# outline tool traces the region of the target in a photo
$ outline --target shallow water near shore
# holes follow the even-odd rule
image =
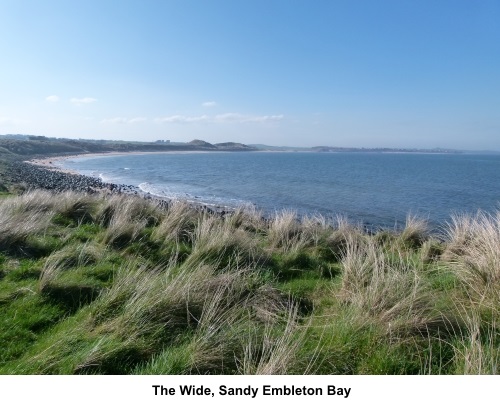
[[[162,197],[184,199],[209,205],[235,207],[242,205],[254,205],[266,214],[285,209],[295,210],[300,215],[319,213],[328,217],[344,214],[352,222],[361,223],[370,228],[391,228],[403,224],[408,212],[429,219],[431,227],[437,228],[450,218],[452,213],[474,213],[480,210],[491,212],[500,207],[500,155],[448,154],[321,153],[303,153],[241,152],[237,153],[211,152],[207,153],[178,153],[75,157],[59,162],[59,166],[87,175],[98,176],[107,182],[137,186],[145,192]]]

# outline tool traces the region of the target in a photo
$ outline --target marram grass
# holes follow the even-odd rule
[[[0,201],[0,374],[347,374],[497,374],[500,349],[500,213],[454,216],[438,236],[429,233],[424,220],[409,215],[404,230],[367,235],[340,216],[332,224],[319,215],[300,219],[291,211],[278,212],[273,218],[264,219],[258,212],[241,209],[223,217],[203,212],[183,202],[175,202],[167,208],[134,196],[112,196],[34,191],[18,196],[4,196]]]

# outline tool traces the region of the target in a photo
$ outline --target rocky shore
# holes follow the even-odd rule
[[[165,198],[161,198],[144,192],[135,186],[123,184],[117,184],[104,182],[99,178],[57,170],[55,167],[49,168],[28,162],[16,161],[10,163],[9,169],[6,174],[10,183],[20,185],[27,190],[32,189],[43,189],[58,192],[68,191],[83,192],[92,194],[96,193],[113,194],[123,194],[136,195],[143,198],[157,202],[160,207],[167,208],[172,201]],[[226,207],[213,207],[202,204],[191,203],[191,205],[198,210],[218,214],[222,216],[231,211]]]
[[[27,188],[39,188],[58,192],[71,190],[73,191],[93,193],[100,192],[118,192],[137,193],[137,189],[132,186],[107,183],[98,178],[76,174],[45,168],[26,162],[17,162],[11,163],[8,174],[9,180],[13,183],[20,184]]]

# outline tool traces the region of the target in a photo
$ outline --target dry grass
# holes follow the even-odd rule
[[[266,319],[272,322],[277,322],[286,306],[278,302],[279,296],[275,296],[277,302],[271,302],[266,290],[260,288],[258,274],[250,268],[220,273],[213,266],[200,265],[196,269],[185,264],[180,268],[172,265],[162,268],[152,269],[130,266],[120,271],[112,288],[94,303],[92,315],[95,330],[118,339],[120,347],[139,347],[143,350],[155,352],[154,345],[159,349],[163,345],[173,344],[179,337],[188,333],[191,337],[187,346],[185,372],[204,373],[223,368],[230,372],[236,371],[238,361],[243,355],[242,337],[249,325],[262,323],[260,311],[274,311],[273,316]],[[99,343],[78,367],[82,370],[110,355],[110,346]],[[255,308],[266,303],[266,308]]]
[[[42,290],[49,284],[55,280],[60,273],[73,267],[81,267],[97,263],[98,261],[102,259],[105,253],[104,247],[98,244],[92,242],[90,243],[86,243],[67,246],[51,254],[46,260],[40,276],[39,288]]]
[[[480,212],[473,216],[454,216],[446,231],[450,241],[444,255],[444,259],[452,263],[467,290],[472,301],[477,304],[494,308],[497,316],[500,306],[500,211],[493,215]]]
[[[301,246],[300,239],[300,228],[296,213],[293,211],[285,210],[275,214],[270,222],[268,232],[268,240],[271,247],[281,249],[285,252],[299,248]]]
[[[31,212],[42,212],[55,211],[54,207],[57,203],[57,200],[51,192],[43,190],[32,190],[16,197],[2,201],[2,206],[6,206],[9,207],[9,211],[14,214],[19,213],[23,214]]]
[[[468,308],[464,308],[464,323],[466,327],[464,331],[458,340],[453,346],[455,353],[455,357],[454,361],[457,373],[473,375],[487,374],[498,375],[498,366],[500,359],[500,348],[498,347],[499,331],[495,321],[488,323],[483,322],[479,313]]]
[[[315,220],[309,217],[304,224],[300,222],[295,211],[288,210],[284,210],[275,214],[271,219],[268,226],[268,241],[271,248],[283,253],[296,253],[305,247],[312,246],[319,237],[320,230],[311,230],[311,222]]]
[[[211,303],[210,297],[224,293],[224,297],[220,301],[220,308],[238,305],[244,297],[246,302],[250,302],[250,298],[257,292],[256,285],[256,274],[248,269],[234,270],[229,273],[225,272],[221,273],[211,266],[201,265],[193,268],[185,264],[180,268],[172,265],[157,269],[139,268],[123,270],[118,274],[112,289],[101,297],[94,311],[94,319],[101,323],[108,319],[110,313],[120,313],[103,327],[107,329],[122,330],[125,335],[135,334],[146,335],[161,333],[179,328],[194,327],[198,326],[207,303]]]
[[[348,243],[357,243],[361,244],[364,243],[365,236],[359,226],[356,226],[348,222],[347,218],[343,216],[337,216],[334,225],[334,229],[328,237],[326,243],[335,258],[340,259],[346,252]]]
[[[400,239],[405,243],[409,245],[409,247],[416,248],[420,247],[427,239],[429,235],[427,220],[420,218],[415,215],[409,214],[406,218],[405,228],[403,230],[400,235]]]
[[[239,364],[239,373],[246,375],[282,375],[290,373],[292,369],[296,368],[300,357],[299,353],[305,341],[307,329],[309,324],[301,326],[297,306],[291,305],[287,312],[287,317],[284,325],[280,331],[276,334],[276,325],[271,325],[267,324],[262,332],[249,333],[243,337],[244,354]],[[304,374],[308,374],[309,367],[305,365]]]
[[[330,373],[454,372],[472,374],[497,373],[499,350],[498,332],[500,300],[500,215],[454,216],[446,231],[446,241],[432,239],[423,220],[408,215],[405,230],[370,236],[341,216],[333,223],[318,215],[299,219],[294,211],[282,211],[266,221],[256,210],[241,209],[223,216],[201,212],[182,202],[174,202],[165,210],[148,201],[130,196],[94,196],[72,193],[33,192],[0,201],[0,280],[2,287],[1,305],[17,317],[15,327],[25,323],[26,348],[1,369],[17,372],[94,373],[213,373],[276,374],[321,372]],[[16,253],[34,238],[54,247],[27,258]],[[50,318],[30,322],[32,309],[45,305],[48,312],[61,309],[64,320]],[[15,298],[23,288],[32,291],[22,299]],[[45,328],[35,336],[39,324]]]
[[[416,267],[415,263],[400,256],[388,258],[383,250],[371,240],[361,241],[349,238],[342,259],[343,271],[340,295],[344,301],[357,310],[360,316],[369,318],[382,326],[389,336],[398,336],[433,329],[440,323],[440,317],[433,313],[433,298],[421,275],[421,268]]]
[[[19,197],[7,199],[0,201],[0,248],[7,249],[15,248],[22,251],[26,243],[28,237],[44,233],[48,227],[54,214],[52,210],[54,198],[48,193],[38,191],[29,193]]]
[[[187,261],[189,265],[194,266],[204,263],[211,263],[219,267],[226,267],[230,265],[237,268],[243,266],[254,265],[264,260],[264,251],[258,246],[257,239],[246,231],[240,228],[234,228],[232,217],[220,218],[205,215],[200,217],[191,237],[193,248],[192,252]]]
[[[468,244],[472,236],[472,230],[474,223],[474,218],[467,214],[455,214],[451,216],[451,222],[448,221],[443,232],[443,239],[447,240],[447,245],[443,257],[446,260],[451,260],[462,253],[462,248]]]
[[[303,234],[303,238],[308,239],[312,245],[316,247],[320,245],[324,240],[327,236],[331,230],[332,226],[324,216],[319,214],[309,215],[304,217],[301,222],[301,231]]]
[[[59,214],[65,217],[73,220],[79,223],[93,221],[95,217],[96,209],[98,205],[96,198],[88,194],[78,193],[70,191],[59,193],[57,197],[52,199],[55,200],[54,210]]]
[[[153,232],[153,237],[158,240],[165,241],[173,241],[177,242],[184,241],[189,241],[198,217],[200,215],[194,208],[184,201],[174,200],[176,201],[171,202],[167,212]]]
[[[124,245],[136,240],[147,226],[153,225],[158,222],[161,215],[160,211],[154,203],[145,200],[139,197],[113,195],[107,199],[99,214],[99,217],[102,223],[108,227],[104,235],[104,242],[110,244]]]
[[[253,234],[264,233],[264,229],[266,228],[266,224],[263,215],[263,213],[252,206],[247,206],[243,207],[240,207],[226,217],[232,227],[244,230],[249,232]]]

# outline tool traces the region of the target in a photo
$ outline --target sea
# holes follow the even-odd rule
[[[171,199],[180,199],[215,207],[232,209],[241,206],[254,207],[268,217],[283,210],[294,210],[299,217],[318,214],[332,220],[340,216],[355,224],[374,230],[402,227],[408,214],[427,220],[432,229],[438,229],[450,221],[452,214],[475,214],[480,210],[491,214],[500,209],[500,155],[476,154],[394,153],[262,152],[185,152],[180,153],[134,154],[74,157],[58,162],[61,167],[87,175],[100,177],[105,182],[132,185],[153,196]]]

